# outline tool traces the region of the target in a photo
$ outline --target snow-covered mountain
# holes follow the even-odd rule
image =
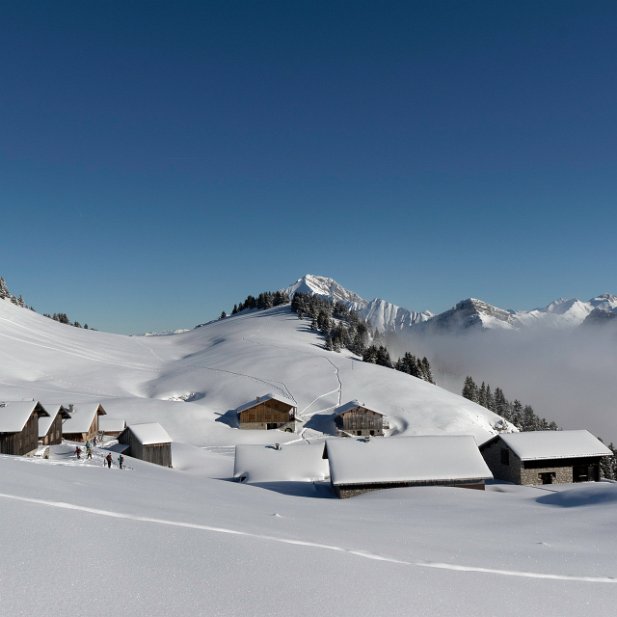
[[[380,298],[368,301],[328,277],[307,274],[285,289],[290,295],[296,292],[320,295],[345,304],[359,313],[376,331],[383,332],[454,333],[471,329],[486,330],[504,329],[519,330],[531,327],[570,328],[579,326],[589,318],[589,323],[606,323],[617,314],[617,296],[609,294],[599,295],[587,301],[561,298],[550,303],[546,307],[523,311],[504,309],[475,298],[460,301],[451,309],[437,314],[427,311],[419,312],[400,307]]]
[[[317,275],[307,274],[299,279],[293,284],[283,290],[291,296],[296,292],[327,297],[336,302],[341,302],[358,313],[372,328],[381,332],[398,332],[406,330],[417,324],[431,318],[433,314],[429,311],[417,312],[400,307],[383,299],[377,298],[366,300],[353,291],[348,290],[331,278]]]
[[[314,478],[249,486],[220,480],[232,476],[234,444],[284,444],[276,452],[306,447],[304,441],[318,442],[330,425],[332,408],[355,397],[386,412],[394,435],[449,432],[475,434],[479,441],[492,433],[497,416],[470,401],[402,373],[356,360],[351,354],[325,351],[318,336],[286,307],[239,314],[184,333],[162,337],[124,336],[69,327],[4,300],[0,300],[0,400],[39,399],[45,402],[101,401],[108,414],[131,422],[160,421],[173,438],[173,470],[127,458],[124,469],[103,467],[104,450],[95,448],[93,460],[76,459],[66,444],[53,449],[50,459],[0,455],[0,544],[6,557],[0,567],[1,614],[31,617],[51,613],[72,617],[85,611],[98,617],[128,606],[135,617],[170,615],[270,616],[327,617],[426,615],[493,617],[496,607],[506,617],[540,614],[568,617],[609,613],[614,609],[617,541],[609,531],[614,525],[617,485],[606,483],[557,486],[550,490],[489,483],[486,492],[445,487],[386,489],[344,501],[332,498],[327,483]],[[226,423],[234,407],[267,391],[282,393],[298,403],[299,433],[239,430]],[[279,572],[294,572],[293,584],[278,584]],[[354,572],[341,589],[341,572]],[[285,481],[290,470],[276,467]]]
[[[334,353],[323,349],[323,341],[286,306],[228,317],[184,333],[160,337],[116,335],[66,326],[5,300],[0,303],[0,400],[32,399],[65,402],[99,401],[114,416],[118,415],[132,422],[160,420],[174,440],[194,446],[227,445],[260,438],[258,432],[233,430],[224,420],[236,407],[270,391],[286,396],[297,403],[301,437],[318,437],[334,432],[331,410],[348,400],[359,399],[387,414],[393,434],[462,432],[475,435],[481,442],[493,433],[500,418],[491,412],[459,396],[398,371],[359,361],[349,352]],[[298,439],[299,435],[280,434],[279,440]],[[271,435],[262,435],[261,439],[272,440]]]

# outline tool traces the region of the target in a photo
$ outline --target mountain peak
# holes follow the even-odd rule
[[[330,298],[334,302],[342,302],[350,309],[356,311],[374,329],[381,332],[398,331],[407,329],[419,322],[425,321],[433,316],[430,311],[416,312],[403,308],[379,298],[374,298],[369,302],[356,293],[347,289],[330,277],[311,274],[306,274],[284,290],[290,297],[297,293],[302,293],[321,296]]]
[[[285,290],[291,296],[296,293],[301,293],[327,296],[331,298],[335,301],[351,302],[365,305],[366,301],[356,293],[348,290],[333,279],[325,276],[310,274],[306,274]]]

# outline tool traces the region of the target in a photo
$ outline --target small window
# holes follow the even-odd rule
[[[510,462],[509,457],[509,450],[505,448],[501,448],[501,464],[508,466],[509,466]]]

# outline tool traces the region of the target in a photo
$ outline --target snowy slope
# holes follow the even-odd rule
[[[481,442],[491,435],[498,417],[482,407],[433,385],[394,370],[361,362],[349,353],[333,353],[322,349],[322,340],[286,306],[227,318],[186,333],[163,337],[133,337],[105,334],[63,325],[6,302],[0,302],[0,363],[7,367],[0,376],[0,399],[38,399],[65,403],[95,400],[102,403],[109,415],[122,417],[131,422],[159,421],[176,441],[201,446],[227,445],[259,439],[260,433],[239,431],[228,426],[237,406],[268,392],[283,394],[297,403],[300,426],[309,437],[334,431],[331,414],[334,408],[348,400],[359,399],[388,416],[393,434],[421,434],[449,432],[474,434]]]
[[[234,430],[225,421],[238,405],[267,391],[278,392],[297,401],[304,436],[314,438],[331,426],[329,414],[336,405],[356,397],[388,414],[395,435],[448,432],[488,436],[497,417],[473,403],[404,374],[323,350],[319,338],[286,307],[231,317],[190,332],[164,337],[127,337],[71,328],[0,300],[0,399],[38,398],[63,402],[100,401],[108,412],[133,422],[159,421],[173,438],[173,471],[127,458],[127,470],[105,469],[99,450],[92,461],[75,461],[69,448],[58,450],[50,461],[0,455],[0,547],[0,614],[33,617],[44,614],[97,617],[127,610],[136,617],[201,616],[389,617],[412,614],[424,617],[482,617],[534,615],[573,617],[612,613],[617,590],[615,515],[617,484],[537,489],[494,484],[486,492],[433,487],[382,491],[345,501],[334,500],[326,484],[298,483],[251,486],[213,479],[232,477],[234,445],[295,441],[282,449],[305,447],[297,434]],[[266,461],[261,478],[277,479]]]
[[[519,617],[526,615],[569,617],[612,614],[617,588],[615,516],[617,485],[581,486],[561,492],[497,485],[485,492],[439,487],[383,491],[348,500],[338,501],[316,491],[295,496],[235,483],[205,479],[127,459],[128,470],[104,469],[98,451],[92,465],[69,460],[40,461],[0,456],[0,541],[4,557],[0,563],[1,614],[28,617],[51,615],[100,617],[127,611],[136,617],[203,616],[388,617],[411,615],[431,617]]]

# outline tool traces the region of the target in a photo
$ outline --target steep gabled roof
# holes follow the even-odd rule
[[[379,415],[383,416],[384,414],[368,407],[366,404],[354,399],[354,400],[348,402],[338,407],[334,411],[334,415],[339,415],[351,410],[357,407],[361,407]]]
[[[565,430],[563,431],[535,431],[515,433],[503,433],[499,436],[522,461],[573,458],[577,458],[612,455],[611,450],[586,430]]]
[[[479,480],[493,477],[479,451],[473,436],[467,435],[433,435],[405,437],[377,438],[366,441],[346,438],[327,439],[324,454],[329,459],[331,480],[334,485],[374,484],[381,483]]]
[[[143,445],[151,445],[156,444],[171,443],[172,441],[169,435],[159,423],[143,423],[141,424],[132,424],[128,426],[126,430],[130,430],[139,442]]]
[[[63,427],[63,434],[76,434],[88,432],[96,415],[106,415],[104,408],[98,403],[81,403],[68,408],[70,409],[71,417],[64,422]]]
[[[36,411],[39,417],[45,417],[49,415],[40,403],[36,401],[0,401],[0,433],[17,433],[22,431],[32,414]]]
[[[58,414],[60,414],[65,420],[71,417],[66,407],[59,403],[44,403],[42,405],[49,415],[46,417],[39,418],[38,427],[38,438],[44,438],[49,431],[51,426]]]
[[[288,405],[293,408],[297,408],[297,403],[282,395],[271,393],[267,393],[269,394],[264,395],[242,405],[236,408],[236,413],[240,413],[247,410],[252,408],[264,402],[271,400],[275,400],[283,403]]]

